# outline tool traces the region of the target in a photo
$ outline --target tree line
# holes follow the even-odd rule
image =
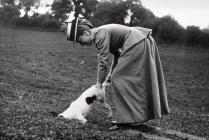
[[[201,29],[197,26],[188,26],[185,28],[178,23],[172,16],[168,15],[160,18],[156,16],[152,11],[144,7],[140,0],[54,0],[53,4],[49,5],[52,11],[45,14],[40,14],[36,12],[33,12],[33,15],[29,16],[29,12],[33,9],[37,9],[40,5],[40,0],[0,0],[0,20],[3,24],[10,25],[40,28],[48,30],[58,31],[61,23],[68,19],[69,13],[74,12],[74,17],[83,17],[91,21],[95,27],[106,24],[111,23],[116,23],[131,26],[139,26],[153,29],[153,35],[159,43],[170,44],[182,44],[187,46],[204,47],[209,48],[209,29]],[[20,17],[20,10],[24,10],[24,15]]]

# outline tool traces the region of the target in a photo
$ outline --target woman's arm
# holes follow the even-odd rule
[[[120,52],[114,54],[112,62],[109,73],[106,79],[106,82],[110,82],[111,80],[111,76],[115,68],[118,63],[118,60],[120,56]]]
[[[102,83],[105,81],[107,74],[107,66],[109,58],[109,35],[106,30],[102,30],[102,29],[98,31],[95,38],[95,43],[98,55],[98,63],[97,80],[97,87],[101,88]]]

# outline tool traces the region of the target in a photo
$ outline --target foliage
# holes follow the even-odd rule
[[[67,0],[62,0],[60,1],[54,1],[54,3],[52,5],[52,9],[54,18],[58,20],[59,21],[63,21],[67,19],[67,17],[66,13],[70,13],[73,9],[73,6],[71,1]]]
[[[196,46],[209,47],[209,29],[206,29],[200,30],[198,26],[189,26],[186,28],[186,32],[185,41],[186,45],[191,46]]]
[[[143,20],[141,17],[141,21],[137,23],[138,26],[147,27],[148,28],[152,28],[155,20],[156,18],[152,11],[150,11],[150,10],[143,7],[141,8],[141,12],[143,12],[142,16],[143,15],[144,15]],[[136,15],[136,19],[139,19],[137,17]]]
[[[0,4],[4,6],[13,5],[15,5],[15,0],[0,0]]]
[[[48,31],[48,30],[53,31],[58,31],[60,26],[60,23],[54,18],[49,14],[38,14],[36,13],[27,20],[26,21],[24,17],[20,18],[16,21],[16,25],[21,26],[23,25],[28,27],[37,28],[41,28]]]
[[[169,15],[161,18],[158,18],[154,21],[153,28],[154,35],[157,40],[162,43],[175,43],[179,44],[183,42],[184,38],[184,28],[174,19],[170,16]]]
[[[54,16],[54,17],[60,21],[64,21],[68,18],[67,14],[69,14],[73,12],[74,10],[74,17],[78,17],[80,15],[86,17],[84,18],[89,18],[93,16],[93,15],[96,10],[96,6],[98,2],[97,0],[57,0],[52,4],[52,8]]]
[[[124,18],[125,18],[127,14],[127,10],[128,8],[125,1],[120,0],[116,0],[118,1],[104,1],[99,3],[97,10],[94,15],[94,17],[96,21],[96,23],[95,23],[97,26],[105,24],[112,23],[124,24]]]
[[[88,19],[93,17],[94,13],[98,10],[97,7],[97,6],[99,2],[96,0],[85,0],[83,3],[83,4],[85,8],[83,11],[84,11],[83,16]]]
[[[8,5],[6,6],[5,6],[1,8],[0,9],[0,21],[1,21],[6,24],[11,23],[9,22],[13,22],[15,21],[13,20],[18,18],[20,14],[19,10],[16,6],[12,5]]]
[[[129,26],[139,26],[153,29],[153,35],[157,41],[161,43],[172,44],[184,44],[184,43],[188,46],[198,46],[209,47],[209,36],[208,29],[201,30],[196,26],[188,26],[185,30],[175,19],[168,15],[160,18],[155,16],[153,12],[142,5],[141,0],[54,0],[53,4],[51,5],[52,9],[52,14],[47,14],[41,15],[37,13],[30,17],[28,16],[28,12],[31,11],[32,7],[38,8],[39,6],[40,0],[0,0],[0,21],[6,24],[11,24],[21,26],[33,27],[44,28],[54,30],[58,30],[61,23],[67,20],[70,14],[74,13],[74,17],[78,17],[78,16],[86,18],[92,22],[95,27],[106,24],[112,23],[125,24]],[[25,11],[25,15],[22,17],[20,17],[20,9]]]
[[[152,27],[153,20],[155,19],[155,16],[152,11],[149,10],[142,6],[142,4],[140,0],[127,0],[127,3],[126,1],[129,10],[130,10],[131,13],[130,18],[130,24],[128,25],[133,26],[137,26],[150,27],[148,28]]]
[[[200,42],[200,35],[201,31],[200,31],[199,27],[195,26],[189,26],[186,28],[185,37],[185,43],[188,45],[193,45],[191,46],[198,45]]]
[[[18,5],[19,9],[24,9],[25,11],[25,15],[24,16],[27,20],[28,16],[28,13],[31,9],[32,6],[38,7],[39,5],[40,0],[19,0],[19,1]]]
[[[200,40],[200,45],[204,47],[209,47],[209,29],[204,29],[201,31]]]

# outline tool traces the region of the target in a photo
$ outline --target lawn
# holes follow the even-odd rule
[[[77,121],[71,121],[55,117],[52,112],[62,113],[70,104],[74,100],[87,88],[96,82],[97,60],[96,50],[92,47],[81,48],[78,44],[75,49],[72,44],[65,40],[65,36],[61,33],[53,32],[45,32],[4,28],[0,26],[0,139],[93,139],[132,139],[133,137],[121,130],[115,131],[109,131],[108,129],[111,125],[107,118],[107,111],[102,105],[95,103],[92,112],[87,116],[88,124],[82,124]],[[160,54],[165,75],[169,104],[171,109],[171,113],[158,120],[154,120],[147,122],[147,126],[157,126],[162,128],[174,130],[202,137],[209,138],[209,50],[203,49],[188,48],[175,46],[161,45],[159,49]],[[135,139],[143,139],[139,135]]]

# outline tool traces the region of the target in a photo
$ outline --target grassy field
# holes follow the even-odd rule
[[[54,117],[52,112],[60,113],[68,107],[71,101],[75,100],[83,90],[94,84],[96,80],[97,62],[97,55],[94,48],[83,48],[79,47],[73,48],[72,44],[66,41],[64,35],[60,33],[43,32],[13,29],[8,29],[0,27],[0,139],[86,139],[127,139],[132,137],[120,130],[111,132],[107,130],[111,125],[107,119],[107,112],[101,104],[96,103],[91,113],[87,116],[88,124],[82,124],[76,121],[71,121]],[[161,119],[149,121],[146,125],[151,126],[158,126],[162,128],[175,130],[198,136],[209,138],[209,51],[205,50],[190,48],[166,46],[160,46],[159,49],[164,70],[169,102],[171,113]]]

